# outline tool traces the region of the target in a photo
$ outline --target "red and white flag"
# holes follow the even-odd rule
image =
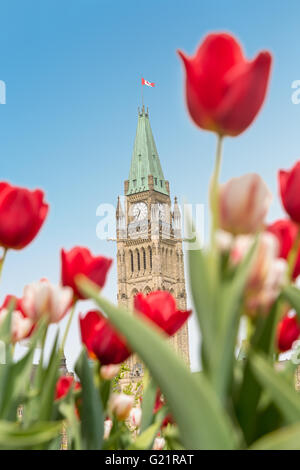
[[[154,87],[155,85],[155,83],[150,82],[144,79],[144,78],[140,79],[142,80],[142,85],[145,85],[150,87]]]

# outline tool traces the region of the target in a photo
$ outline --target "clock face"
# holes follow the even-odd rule
[[[147,207],[146,203],[142,202],[141,202],[134,204],[132,210],[132,214],[134,218],[134,220],[138,221],[145,220],[147,216]]]

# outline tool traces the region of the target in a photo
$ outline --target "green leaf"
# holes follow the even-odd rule
[[[288,302],[295,310],[297,314],[299,319],[300,319],[300,289],[292,285],[287,285],[289,286],[284,287],[281,293],[282,298]]]
[[[153,380],[149,380],[148,386],[147,387],[143,395],[142,408],[142,420],[140,430],[141,434],[144,431],[152,424],[154,416],[153,413],[157,391],[157,387]]]
[[[81,288],[87,296],[93,298],[108,316],[113,325],[127,338],[130,345],[147,366],[166,399],[171,412],[179,428],[183,444],[189,449],[228,449],[237,447],[237,435],[228,417],[222,408],[213,389],[203,376],[200,380],[189,371],[183,361],[178,357],[167,343],[165,335],[148,320],[131,314],[123,308],[115,306],[106,300],[98,296],[94,286],[87,280],[81,281]]]
[[[104,420],[101,401],[98,391],[94,384],[93,378],[93,374],[88,361],[86,351],[82,350],[75,367],[75,370],[80,380],[82,388],[82,403],[80,412],[81,422],[82,447],[86,450],[100,450],[102,446],[104,427]]]
[[[62,415],[66,418],[67,422],[68,429],[71,437],[71,448],[75,450],[81,450],[80,424],[80,422],[76,414],[75,409],[74,399],[70,400],[70,398],[67,400],[70,402],[63,401],[59,405],[59,409]]]
[[[40,325],[31,340],[30,346],[28,351],[22,359],[15,363],[9,363],[1,366],[1,381],[0,404],[0,415],[1,419],[12,420],[16,420],[16,411],[20,401],[28,392],[30,386],[33,364],[34,351],[38,341],[42,334],[44,326]]]
[[[155,422],[137,437],[133,445],[129,447],[129,450],[147,450],[152,448],[154,440],[160,428],[161,424],[161,422]]]
[[[255,442],[250,448],[252,450],[300,450],[300,424],[298,423],[280,429],[264,436]]]
[[[34,449],[49,442],[60,434],[62,427],[62,422],[44,422],[36,423],[28,428],[26,429],[22,428],[19,424],[6,421],[0,421],[0,449],[4,450],[13,449]]]
[[[38,415],[40,420],[48,420],[52,418],[53,407],[54,403],[55,389],[56,385],[59,375],[59,368],[61,357],[62,351],[57,350],[59,332],[57,332],[56,337],[54,341],[51,354],[47,368],[44,375],[43,380],[41,387],[39,399],[39,411]]]
[[[255,240],[251,248],[236,270],[234,277],[220,282],[221,268],[221,261],[218,253],[214,250],[206,253],[202,250],[188,250],[191,290],[202,336],[202,359],[203,369],[207,372],[222,403],[226,403],[232,380],[235,360],[235,350],[239,324],[242,296],[251,266],[252,259],[257,246],[257,240]],[[187,223],[192,227],[192,223],[189,219]]]
[[[256,436],[260,431],[256,429],[257,423],[257,410],[262,390],[261,384],[257,379],[251,367],[249,357],[247,357],[243,370],[243,379],[235,398],[236,415],[243,431],[245,437],[248,444],[252,443]],[[271,345],[273,341],[273,332],[278,312],[279,302],[277,301],[273,306],[267,317],[259,317],[257,320],[255,332],[251,340],[251,349],[265,353],[270,353],[272,349]]]
[[[202,250],[199,249],[195,250],[188,250],[189,268],[190,277],[189,276],[192,295],[197,317],[202,335],[202,362],[204,369],[208,366],[215,343],[215,331],[213,323],[215,310],[215,303],[216,299],[214,293],[214,281],[211,277],[206,254]]]
[[[163,431],[163,437],[165,438],[167,445],[167,449],[174,450],[184,450],[184,448],[180,442],[180,435],[179,437],[178,429],[176,425],[171,425],[169,424]]]
[[[213,358],[212,362],[213,366],[211,373],[216,390],[223,403],[227,402],[227,397],[233,375],[233,369],[235,361],[235,351],[239,326],[242,296],[249,273],[253,257],[257,244],[257,239],[247,254],[236,270],[233,278],[223,282],[219,289],[218,300],[214,314],[218,317],[218,327],[216,330],[215,344],[217,344],[212,353]],[[198,282],[199,284],[203,281],[199,278]]]
[[[12,313],[15,306],[15,301],[12,299],[9,304],[7,314],[2,322],[1,321],[0,328],[0,340],[6,343],[10,342],[11,340],[11,331]]]
[[[252,354],[250,357],[250,364],[257,378],[261,384],[268,392],[271,396],[273,400],[284,416],[288,423],[293,423],[300,420],[300,403],[299,394],[295,391],[294,384],[286,381],[273,367],[263,356],[256,354]]]

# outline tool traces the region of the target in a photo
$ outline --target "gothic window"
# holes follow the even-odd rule
[[[150,246],[149,248],[149,262],[150,268],[152,271],[152,250]]]
[[[133,253],[130,249],[131,268],[131,271],[133,274],[134,270],[134,260]]]
[[[138,249],[136,250],[137,256],[137,268],[139,272],[140,270],[141,265],[140,262],[140,253]]]
[[[166,249],[165,256],[165,267],[167,273],[168,271],[168,249]]]
[[[146,252],[144,248],[142,248],[143,258],[143,265],[145,271],[147,266],[146,263]]]
[[[137,289],[133,289],[130,296],[130,303],[129,308],[133,310],[134,308],[134,299],[136,295],[138,292],[138,290]]]

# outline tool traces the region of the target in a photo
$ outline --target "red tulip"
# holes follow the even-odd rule
[[[84,297],[77,287],[76,282],[76,277],[81,274],[85,276],[97,285],[102,288],[105,283],[107,273],[112,263],[111,259],[101,256],[93,256],[87,248],[81,247],[75,247],[68,252],[63,249],[61,250],[62,272],[62,284],[65,286],[70,286],[73,290],[74,296],[82,300]]]
[[[278,348],[282,353],[291,349],[294,342],[299,338],[300,334],[300,325],[298,319],[296,315],[292,315],[286,314],[278,325],[277,330],[277,344]]]
[[[193,57],[186,56],[182,51],[178,52],[184,63],[186,74],[186,97],[188,109],[192,119],[200,128],[216,132],[221,135],[237,136],[245,130],[252,122],[258,113],[264,101],[269,80],[272,57],[268,51],[261,52],[251,61],[246,60],[239,42],[232,36],[226,33],[208,34]]]
[[[183,311],[177,310],[174,297],[168,291],[157,291],[149,293],[146,297],[140,292],[135,296],[134,303],[134,307],[137,312],[142,315],[145,316],[163,330],[170,336],[171,336],[177,332],[187,320],[191,313],[191,310],[187,311]]]
[[[56,384],[55,400],[58,400],[62,398],[67,395],[70,389],[74,382],[75,382],[74,387],[75,390],[80,390],[81,386],[79,382],[75,381],[73,376],[61,376],[58,380]]]
[[[300,225],[300,199],[299,195],[300,175],[300,161],[298,161],[290,171],[280,170],[279,173],[279,186],[281,198],[284,208],[292,220]]]
[[[47,215],[49,206],[44,201],[44,193],[40,190],[31,191],[27,189],[13,186],[3,181],[0,185],[0,245],[7,249],[21,249],[28,245],[37,235]]]
[[[124,338],[116,332],[105,317],[103,317],[101,313],[97,311],[89,311],[85,317],[80,316],[80,324],[82,341],[86,346],[91,357],[97,357],[101,364],[101,365],[118,364],[124,361],[129,357],[131,353]]]
[[[299,228],[292,220],[283,219],[275,222],[267,227],[268,231],[274,234],[279,242],[279,258],[287,259],[294,244],[299,230]],[[294,268],[293,273],[293,279],[296,279],[300,272],[300,249],[299,249]]]

